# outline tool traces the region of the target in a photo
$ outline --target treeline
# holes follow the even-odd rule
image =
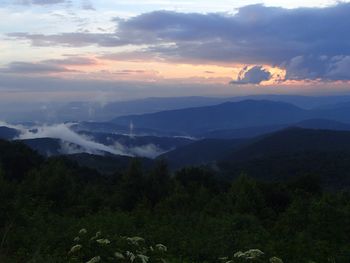
[[[217,262],[220,257],[232,257],[235,252],[256,248],[260,249],[270,256],[278,256],[288,262],[296,263],[309,262],[348,262],[350,255],[350,194],[346,192],[331,192],[323,190],[317,175],[304,175],[282,183],[269,183],[257,181],[244,174],[232,182],[222,179],[212,171],[202,168],[187,168],[170,175],[165,162],[159,161],[151,170],[146,172],[137,160],[132,161],[127,171],[118,171],[112,176],[104,176],[93,170],[81,167],[63,158],[52,158],[45,160],[21,144],[16,143],[0,142],[0,262],[68,262],[68,252],[72,245],[72,241],[79,229],[86,228],[93,232],[100,231],[106,235],[146,237],[152,243],[161,243],[167,246],[171,262]]]

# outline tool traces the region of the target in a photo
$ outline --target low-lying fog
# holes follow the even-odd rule
[[[154,158],[170,149],[162,149],[154,144],[148,144],[137,146],[126,146],[117,141],[112,142],[109,146],[95,141],[89,136],[75,132],[71,127],[74,123],[65,123],[49,125],[14,125],[0,121],[0,126],[11,128],[17,130],[20,134],[13,139],[22,140],[44,138],[60,139],[61,149],[58,150],[63,154],[89,153],[92,154],[103,155],[107,153],[115,155],[132,156],[137,156],[141,157]],[[130,138],[134,138],[131,135]]]

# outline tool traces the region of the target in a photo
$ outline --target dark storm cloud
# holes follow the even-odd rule
[[[174,61],[186,61],[190,63],[203,62],[217,62],[252,64],[259,65],[266,64],[287,68],[287,77],[291,79],[315,79],[346,80],[350,79],[350,67],[349,63],[350,49],[350,35],[348,31],[350,23],[350,3],[340,3],[334,6],[323,8],[308,8],[288,9],[272,7],[266,7],[262,5],[252,5],[240,8],[236,14],[232,15],[217,13],[202,14],[196,13],[183,13],[168,11],[159,11],[143,14],[126,20],[116,19],[117,27],[115,33],[98,34],[94,33],[67,33],[52,35],[21,33],[14,33],[9,36],[21,39],[29,39],[33,45],[43,46],[50,45],[79,46],[96,45],[100,46],[149,45],[143,52],[150,54],[154,57]]]
[[[306,55],[304,56],[299,56],[292,58],[289,62],[284,64],[283,67],[285,67],[287,72],[287,79],[299,80],[306,79],[320,79],[332,81],[333,80],[350,80],[350,56],[339,55],[337,56],[330,56],[322,55],[320,56]]]
[[[272,76],[270,72],[265,69],[261,66],[255,66],[250,69],[249,70],[246,66],[239,74],[238,80],[232,81],[231,80],[231,84],[259,84],[263,81],[265,81],[269,80]]]

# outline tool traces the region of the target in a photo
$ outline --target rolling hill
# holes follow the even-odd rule
[[[169,161],[170,167],[174,169],[192,165],[200,165],[211,164],[216,162],[229,164],[233,167],[236,163],[265,158],[276,157],[284,155],[291,155],[308,153],[312,152],[317,153],[329,153],[350,152],[350,131],[336,131],[326,130],[306,129],[294,127],[265,135],[260,136],[250,139],[204,139],[169,152],[164,154],[159,157]]]
[[[232,151],[247,142],[246,140],[232,139],[234,140],[212,139],[206,139],[195,142],[158,156],[158,159],[162,159],[166,161],[171,169],[176,169],[181,168],[187,166],[196,166],[209,164],[220,160]]]
[[[350,124],[340,122],[332,120],[324,119],[307,119],[309,120],[304,120],[293,124],[283,125],[260,126],[256,127],[251,127],[238,129],[220,130],[216,130],[203,134],[199,137],[206,138],[226,139],[241,138],[250,138],[277,131],[285,129],[289,127],[296,127],[308,129],[321,129],[325,130],[346,131],[350,131]]]
[[[8,140],[12,140],[13,139],[19,135],[19,131],[15,129],[3,126],[1,126],[0,129],[0,139]]]
[[[138,128],[145,128],[154,129],[162,131],[183,132],[193,135],[200,134],[214,130],[235,129],[258,126],[278,125],[298,122],[299,121],[312,118],[313,112],[299,108],[290,104],[280,102],[247,100],[239,102],[229,102],[213,106],[190,108],[180,110],[166,111],[150,114],[125,116],[114,119],[113,122],[120,125],[127,125],[131,123]]]
[[[47,157],[60,155],[69,154],[69,151],[74,152],[83,152],[84,150],[78,145],[72,143],[64,142],[59,139],[51,138],[36,138],[34,139],[30,139],[20,140],[20,143],[21,142],[37,152],[41,155]]]
[[[350,131],[342,131],[320,130],[297,128],[292,127],[287,129],[253,139],[252,142],[237,150],[228,155],[225,159],[232,161],[236,161],[260,158],[265,156],[269,156],[285,154],[291,154],[305,152],[325,152],[350,151]]]

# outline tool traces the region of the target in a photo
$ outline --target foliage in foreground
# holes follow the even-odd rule
[[[166,255],[167,247],[162,244],[151,245],[147,244],[145,239],[141,237],[125,237],[115,236],[111,239],[105,238],[100,231],[96,232],[93,236],[89,235],[87,230],[83,227],[74,239],[74,244],[68,253],[70,263],[94,263],[101,262],[148,263],[167,263]],[[222,257],[218,259],[218,262],[225,263],[232,263],[257,262],[283,263],[282,259],[275,257],[271,257],[268,261],[265,256],[265,253],[258,249],[250,249],[244,252],[240,251],[235,253],[231,259],[228,257]]]
[[[280,183],[262,183],[243,175],[232,182],[223,181],[213,171],[197,168],[189,168],[170,175],[165,164],[161,161],[151,172],[145,172],[137,162],[132,163],[128,171],[121,171],[112,176],[105,177],[92,170],[80,167],[61,158],[42,160],[29,151],[13,149],[11,162],[1,163],[0,178],[0,262],[59,263],[74,259],[85,263],[95,257],[103,257],[108,255],[92,253],[83,257],[68,255],[67,250],[72,247],[71,240],[83,226],[91,232],[113,233],[113,235],[101,237],[115,244],[121,241],[119,236],[136,236],[147,237],[147,248],[159,243],[168,245],[166,257],[169,262],[217,262],[218,258],[228,257],[226,261],[239,260],[233,256],[238,250],[244,253],[252,248],[258,248],[264,251],[265,262],[275,255],[290,263],[307,263],[312,261],[319,263],[347,263],[350,257],[350,194],[346,192],[326,192],[320,186],[317,175],[301,175],[292,181]],[[84,249],[92,252],[86,239]],[[152,258],[149,250],[145,255]],[[127,248],[135,255],[137,251]],[[126,249],[121,251],[124,257]]]

